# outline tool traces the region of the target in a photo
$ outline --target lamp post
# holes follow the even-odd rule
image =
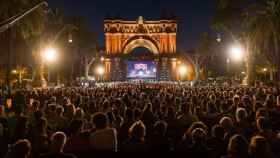
[[[55,62],[56,61],[58,57],[58,53],[57,53],[56,49],[55,49],[51,47],[47,47],[42,54],[42,59],[43,63],[48,63],[48,65],[51,63]],[[48,78],[47,82],[50,82],[50,70],[49,65],[48,67]],[[44,87],[48,85],[43,85],[43,87]]]
[[[235,46],[230,47],[229,52],[229,57],[231,58],[227,58],[227,70],[229,73],[229,66],[231,65],[229,65],[231,61],[244,61],[244,52],[241,46],[237,45],[233,45]],[[245,76],[244,81],[242,81],[242,83],[247,84],[247,76],[246,78]]]

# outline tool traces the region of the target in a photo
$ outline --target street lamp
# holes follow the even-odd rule
[[[53,47],[49,47],[47,48],[46,48],[42,54],[42,60],[47,63],[55,62],[56,61],[58,57],[58,53],[57,53],[56,49],[52,48]],[[50,82],[50,70],[48,66],[48,73],[47,71],[48,75],[48,82]],[[46,85],[48,84],[46,83],[45,83]],[[45,87],[44,85],[43,87]]]
[[[235,60],[239,60],[238,61],[242,59],[243,57],[243,52],[241,48],[237,46],[234,46],[230,48],[230,57]]]
[[[264,74],[264,78],[266,81],[267,77],[267,73],[268,69],[267,68],[263,68],[262,70]]]
[[[53,62],[57,60],[57,51],[53,48],[50,47],[48,48],[43,52],[43,56],[42,56],[44,61],[49,62]]]

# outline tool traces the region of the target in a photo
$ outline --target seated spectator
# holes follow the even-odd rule
[[[235,130],[232,118],[226,116],[222,118],[221,117],[220,123],[219,121],[220,126],[224,128],[225,132],[225,139],[226,143],[228,142],[231,137],[235,134]]]
[[[193,130],[191,134],[192,139],[192,143],[188,146],[186,146],[186,149],[187,155],[190,155],[194,157],[200,158],[209,157],[209,158],[213,157],[212,153],[213,154],[211,149],[207,147],[206,142],[206,138],[207,134],[205,130],[201,128],[197,128]]]
[[[22,139],[24,140],[19,140],[14,144],[13,144],[11,149],[7,155],[6,158],[25,158],[29,157],[31,150],[31,145],[29,141],[26,139]]]
[[[272,152],[269,144],[265,138],[261,136],[255,136],[253,137],[252,138],[249,146],[249,150],[250,158],[276,158],[273,154]]]
[[[83,126],[83,121],[81,120],[73,120],[70,125],[69,130],[69,139],[68,139],[65,147],[65,151],[73,153],[77,153],[86,152],[90,150],[89,138],[89,134],[87,132],[83,132],[82,130]]]
[[[113,128],[108,127],[108,119],[106,114],[99,112],[97,113],[95,113],[92,118],[93,123],[95,126],[95,131],[90,134],[90,143],[93,150],[98,151],[109,151],[116,152],[117,150],[117,134],[115,129]]]
[[[169,151],[170,149],[170,143],[167,136],[166,137],[167,127],[167,123],[164,121],[159,121],[157,122],[156,122],[153,128],[152,133],[148,140],[149,150],[154,151]]]
[[[30,139],[33,147],[32,150],[32,152],[35,158],[37,156],[41,153],[43,153],[48,151],[49,140],[47,132],[47,123],[48,123],[46,119],[42,117],[43,118],[39,118],[35,125],[31,130],[29,134]]]
[[[226,154],[226,148],[227,144],[225,143],[224,138],[225,133],[224,128],[223,128],[218,124],[217,124],[213,126],[211,130],[211,137],[207,140],[207,144],[209,148],[213,149],[214,155],[214,157],[220,157]]]
[[[223,156],[223,158],[247,158],[249,157],[248,152],[248,143],[247,141],[243,136],[239,135],[233,135],[235,136],[231,137],[228,145],[227,154],[226,156]]]
[[[125,141],[122,149],[120,150],[127,152],[145,152],[147,151],[146,140],[145,138],[146,134],[146,128],[143,122],[141,121],[136,121],[129,129],[129,136],[128,140]]]
[[[246,138],[249,138],[252,133],[252,129],[250,124],[247,118],[248,116],[248,114],[245,108],[237,108],[236,113],[236,121],[235,123],[236,131],[239,135],[240,134],[244,135]]]
[[[64,145],[65,147],[67,137],[66,136],[63,132],[57,132],[53,134],[51,138],[51,142],[50,151],[49,153],[43,154],[39,157],[42,158],[76,158],[76,156],[75,155],[69,154],[64,153]]]

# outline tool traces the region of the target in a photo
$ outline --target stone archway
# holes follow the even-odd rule
[[[141,38],[139,39],[132,40],[125,45],[123,52],[125,54],[127,54],[134,50],[135,48],[140,47],[144,47],[146,48],[151,52],[155,54],[159,54],[159,51],[157,46],[151,41],[146,39]]]

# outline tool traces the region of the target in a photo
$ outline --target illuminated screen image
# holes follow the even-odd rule
[[[156,76],[156,67],[155,62],[151,61],[127,61],[127,78],[155,78]]]

